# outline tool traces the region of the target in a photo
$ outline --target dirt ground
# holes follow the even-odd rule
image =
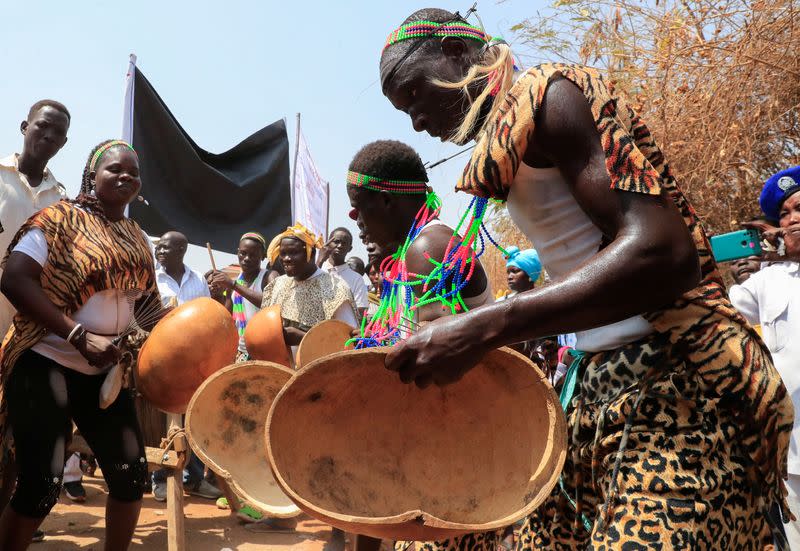
[[[226,510],[219,510],[212,501],[186,495],[185,500],[186,547],[188,551],[220,551],[226,549],[233,551],[274,550],[288,550],[321,551],[330,538],[331,530],[329,526],[307,517],[302,517],[296,533],[290,534],[252,533]],[[87,502],[78,504],[69,501],[64,494],[42,526],[46,534],[46,541],[31,545],[31,551],[42,551],[103,550],[105,489],[103,479],[84,477],[84,484],[87,494]],[[167,550],[167,529],[166,504],[155,501],[151,494],[145,494],[142,511],[130,550]]]

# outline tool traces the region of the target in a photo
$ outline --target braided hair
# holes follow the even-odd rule
[[[91,177],[92,160],[97,151],[115,140],[108,139],[98,144],[91,150],[88,156],[85,167],[83,171],[80,191],[78,197],[72,202],[89,209],[104,217],[104,211],[101,206],[99,199],[94,195],[95,185]],[[102,154],[95,164],[96,167],[102,158]],[[109,150],[114,148],[113,145]]]

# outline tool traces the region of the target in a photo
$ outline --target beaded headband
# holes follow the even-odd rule
[[[479,28],[463,22],[447,22],[443,23],[428,21],[418,21],[404,24],[399,27],[388,36],[384,46],[384,50],[391,45],[405,40],[421,38],[455,36],[474,40],[484,44],[490,41],[491,37]]]
[[[390,180],[371,176],[352,171],[348,171],[347,178],[347,184],[376,191],[386,191],[394,194],[413,195],[424,195],[428,193],[429,187],[426,181],[394,180]]]
[[[264,251],[264,255],[265,259],[268,246],[264,237],[260,233],[256,232],[247,232],[240,237],[240,242],[245,239],[253,240],[259,243],[262,247]]]
[[[90,172],[94,171],[97,163],[103,154],[111,148],[117,146],[124,146],[136,153],[134,149],[131,145],[126,142],[122,140],[113,140],[99,147],[94,154],[91,160],[90,165]]]

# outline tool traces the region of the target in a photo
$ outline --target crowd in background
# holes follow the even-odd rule
[[[309,329],[324,319],[340,319],[356,328],[364,316],[374,316],[383,290],[381,264],[384,259],[373,243],[368,243],[369,262],[351,256],[354,235],[344,227],[333,229],[325,242],[298,223],[270,240],[256,232],[243,234],[237,246],[238,264],[234,278],[217,269],[202,275],[184,262],[189,240],[179,231],[169,231],[156,240],[152,259],[156,285],[163,306],[168,309],[200,297],[211,297],[229,309],[240,334],[238,361],[249,358],[243,335],[249,320],[264,307],[281,304],[286,344],[295,348]],[[800,169],[792,168],[773,176],[765,185],[760,205],[766,218],[750,223],[760,230],[767,250],[763,255],[740,259],[729,264],[734,283],[729,290],[731,302],[759,331],[792,398],[800,394],[800,176]],[[65,143],[71,115],[59,102],[47,100],[35,103],[20,128],[24,136],[22,152],[0,159],[0,250],[19,253],[33,260],[26,273],[41,274],[56,252],[46,230],[28,222],[37,212],[67,199],[65,190],[46,165]],[[574,335],[556,335],[546,338],[518,343],[513,347],[534,361],[558,389],[570,362],[570,350],[574,345]],[[509,247],[506,267],[508,291],[497,300],[502,301],[547,283],[537,251]],[[53,335],[54,343],[36,344],[32,350],[81,372],[59,348],[83,341],[75,347],[92,366],[109,345],[92,343],[91,330],[88,336],[74,328],[65,335]],[[63,488],[68,499],[83,501],[87,496],[81,484],[81,471],[93,472],[95,459],[66,453],[56,490]],[[186,491],[204,498],[217,499],[222,495],[211,473],[194,454],[183,472]],[[795,423],[789,454],[789,503],[795,511],[800,511],[800,425]],[[108,191],[86,185],[82,190],[84,199],[76,202],[80,211],[98,210],[110,221]],[[4,277],[0,306],[0,332],[9,331],[16,309],[14,284]],[[118,142],[100,147],[90,157],[84,179],[98,172],[105,151],[126,151]],[[151,479],[153,496],[160,501],[166,500],[166,471],[155,471]],[[795,523],[788,523],[787,535],[792,546],[800,546],[800,534]],[[120,152],[116,161],[118,174],[127,170]],[[0,506],[5,506],[10,496],[9,484],[4,484],[4,499]],[[129,185],[117,174],[118,186]],[[253,511],[253,520],[264,520]],[[83,330],[93,323],[85,320]]]

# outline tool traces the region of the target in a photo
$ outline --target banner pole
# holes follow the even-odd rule
[[[299,154],[300,124],[300,119],[301,115],[298,111],[296,115],[296,133],[294,163],[294,172],[292,176],[291,189],[290,198],[291,196],[291,214],[292,218],[291,223],[294,224],[298,219],[296,211],[296,206],[295,193],[297,177],[297,165]]]
[[[326,182],[326,228],[325,233],[324,240],[327,240],[329,236],[329,229],[330,207],[330,186],[329,182]]]

